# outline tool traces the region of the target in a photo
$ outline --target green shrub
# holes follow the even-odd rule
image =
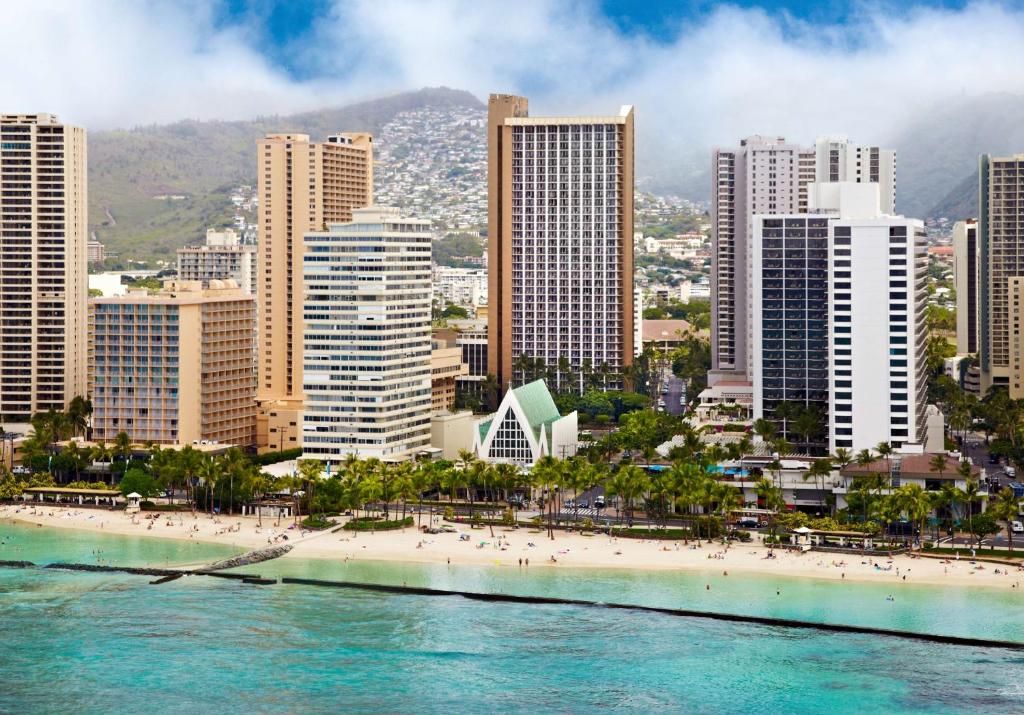
[[[368,519],[352,519],[342,527],[347,530],[358,531],[369,531],[392,530],[405,528],[414,524],[414,517],[408,516],[403,519],[391,520],[386,521],[378,518]]]
[[[320,516],[315,515],[306,518],[299,523],[302,528],[314,530],[322,530],[330,527],[336,525],[336,521]]]
[[[737,539],[743,542],[748,542],[752,540],[751,532],[743,530],[736,530],[731,533],[732,537]]]

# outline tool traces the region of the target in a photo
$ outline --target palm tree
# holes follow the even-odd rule
[[[481,383],[481,394],[483,398],[485,407],[488,412],[493,412],[497,410],[499,405],[499,400],[502,388],[495,375],[491,373],[487,373]]]
[[[973,549],[974,532],[973,531],[973,504],[980,500],[980,484],[973,476],[966,481],[964,489],[960,490],[960,500],[966,505],[968,520],[968,530],[970,534],[970,542]]]
[[[1012,554],[1013,548],[1013,533],[1012,522],[1019,518],[1020,508],[1020,500],[1011,488],[1006,487],[998,493],[996,498],[989,508],[992,511],[995,518],[1003,520],[1006,524],[1007,533],[1009,541],[1009,550]]]
[[[894,494],[896,502],[901,510],[906,512],[909,519],[918,526],[918,532],[920,540],[920,548],[923,548],[925,522],[932,508],[932,500],[926,491],[918,484],[908,484],[900,487]]]
[[[556,491],[562,482],[562,464],[555,458],[549,455],[543,455],[535,464],[532,470],[532,474],[545,495],[545,504],[548,514],[548,537],[554,539],[553,521]]]
[[[950,519],[949,524],[951,529],[955,518],[955,508],[959,498],[959,490],[952,484],[947,482],[943,484],[941,488],[935,497],[935,503],[936,509],[948,509],[950,514]],[[936,524],[936,532],[938,531],[938,524]],[[938,534],[936,533],[936,540],[938,540]]]
[[[826,458],[824,459],[818,459],[813,462],[809,470],[806,471],[803,476],[804,481],[810,478],[814,478],[815,486],[819,495],[819,516],[824,512],[825,481],[832,471],[832,465],[830,460]]]
[[[132,453],[132,442],[130,437],[127,432],[121,430],[115,437],[113,452],[114,456],[124,461],[128,461]]]
[[[221,478],[221,466],[217,458],[202,454],[195,474],[204,481],[208,510],[212,517],[214,509],[213,502],[213,494],[215,486]]]
[[[92,413],[92,405],[90,401],[80,396],[75,396],[70,402],[66,415],[68,423],[75,435],[85,436],[89,423],[89,418]]]
[[[791,402],[785,400],[778,403],[773,411],[774,418],[782,421],[782,437],[788,439],[789,435],[788,425],[789,421],[795,419],[799,413],[799,409],[797,405]]]
[[[936,454],[929,460],[929,467],[930,471],[938,473],[940,481],[947,466],[946,454]]]
[[[753,422],[752,429],[754,434],[761,438],[765,443],[770,443],[777,437],[777,431],[775,425],[769,420],[763,418],[759,418]]]
[[[891,456],[893,453],[893,449],[890,443],[886,442],[881,442],[875,447],[879,457],[885,459],[887,467],[886,474],[891,479],[892,470],[891,469]]]

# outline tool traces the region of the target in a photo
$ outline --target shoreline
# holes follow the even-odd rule
[[[898,555],[891,558],[817,552],[800,553],[774,549],[775,558],[766,559],[769,549],[758,542],[732,544],[704,543],[699,547],[673,542],[559,532],[553,541],[542,531],[496,527],[492,538],[489,529],[461,529],[456,533],[424,534],[414,527],[403,530],[375,532],[303,531],[283,520],[277,527],[267,518],[259,528],[256,517],[226,516],[211,518],[208,513],[174,512],[145,513],[132,517],[123,512],[52,506],[4,505],[0,507],[0,520],[94,533],[214,543],[247,551],[286,541],[294,547],[283,559],[312,559],[339,562],[364,561],[518,567],[521,559],[531,569],[583,568],[641,572],[658,571],[702,572],[711,575],[755,575],[882,584],[898,588],[900,584],[1024,590],[1024,573],[1022,569],[981,562],[971,563],[969,557],[941,559]]]

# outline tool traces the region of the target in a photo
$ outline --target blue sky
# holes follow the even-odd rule
[[[961,10],[968,4],[962,0],[878,0],[871,2],[844,0],[782,0],[778,2],[763,2],[752,0],[735,0],[725,3],[702,0],[582,0],[580,4],[592,7],[595,13],[626,36],[642,36],[661,43],[671,43],[686,26],[704,21],[724,6],[763,12],[777,19],[784,32],[793,22],[822,24],[841,27],[866,10],[881,8],[888,14],[906,15],[922,8]],[[315,34],[316,27],[329,14],[336,3],[331,0],[220,0],[216,22],[226,28],[243,22],[260,41],[261,52],[295,78],[307,79],[317,74],[317,67],[293,49]]]
[[[638,128],[670,146],[704,148],[755,132],[784,134],[805,142],[819,133],[844,133],[864,142],[884,142],[925,112],[941,112],[945,104],[992,92],[1024,93],[1024,0],[812,2],[808,0],[709,2],[701,0],[218,0],[37,0],[5,3],[0,32],[0,63],[19,71],[0,74],[0,93],[6,111],[51,111],[95,129],[183,119],[239,119],[312,110],[429,86],[463,88],[484,99],[490,91],[528,94],[534,113],[609,112],[626,103],[636,105]]]

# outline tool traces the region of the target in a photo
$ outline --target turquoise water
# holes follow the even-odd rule
[[[826,633],[589,608],[504,604],[285,585],[258,587],[196,576],[153,587],[143,577],[0,568],[0,713],[235,712],[644,712],[1021,712],[1024,653],[926,644],[890,638]],[[702,590],[672,574],[629,575],[623,572],[533,570],[413,566],[358,562],[343,564],[285,559],[258,566],[261,573],[459,586],[467,590],[514,587],[516,591],[695,606]],[[68,560],[69,548],[88,555],[97,549],[113,562],[121,549],[138,563],[154,559],[195,561],[194,544],[31,529],[0,524],[0,542],[34,561]],[[717,611],[744,606],[786,616],[790,609],[815,609],[830,620],[859,601],[881,621],[887,612],[872,606],[876,594],[849,583],[825,591],[811,581],[785,580],[778,585],[788,605],[769,603],[755,579],[718,580],[712,586]],[[907,623],[942,624],[931,608],[946,602],[947,631],[972,610],[980,611],[976,625],[992,619],[1016,635],[1020,625],[1001,592],[972,591],[945,597],[911,596],[907,587],[892,606],[915,600],[928,615]],[[891,628],[910,617],[890,610]]]

